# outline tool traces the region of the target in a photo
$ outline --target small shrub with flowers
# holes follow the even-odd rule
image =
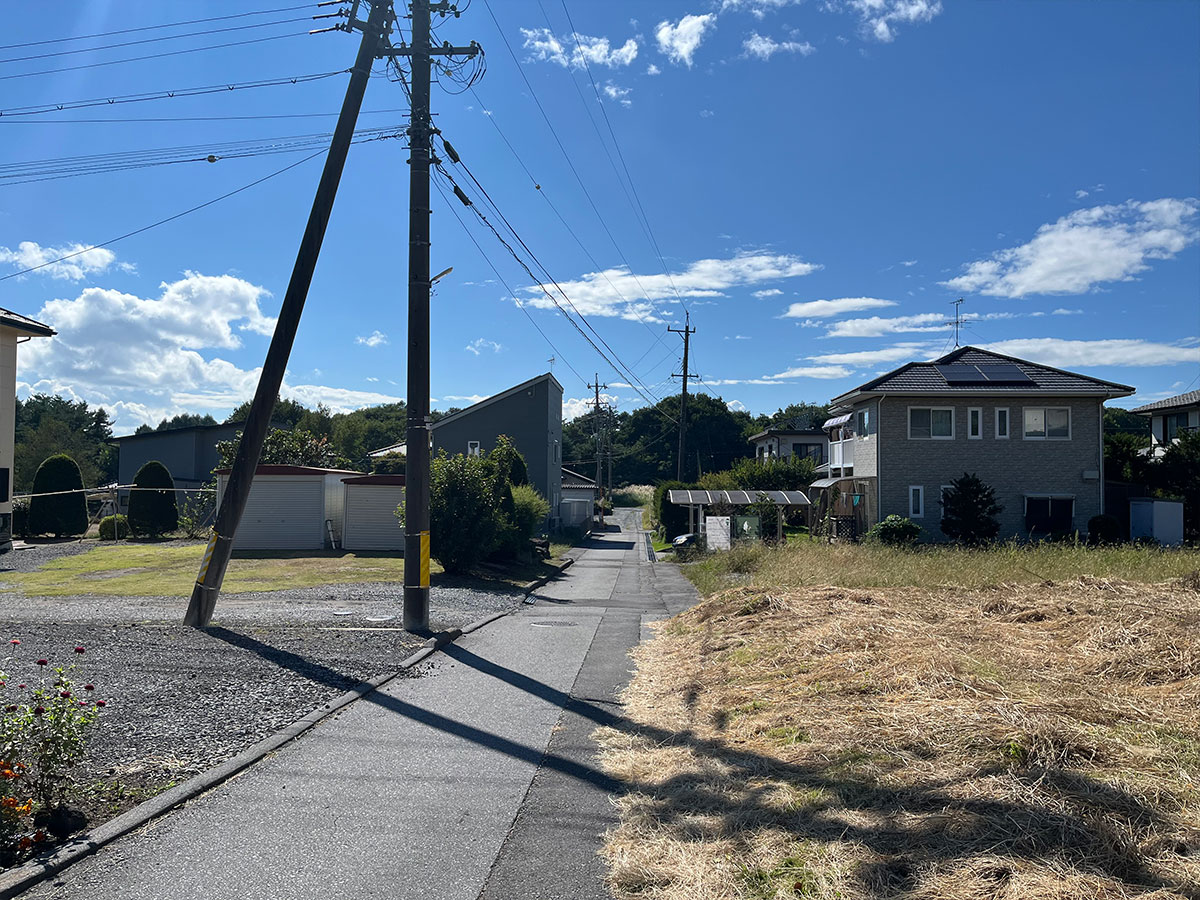
[[[6,674],[0,670],[0,697],[3,704],[0,716],[0,851],[24,850],[33,842],[46,837],[40,830],[29,834],[33,815],[49,814],[61,808],[69,785],[71,769],[82,759],[89,731],[106,701],[94,699],[94,685],[88,683],[78,687],[75,675],[76,664],[52,667],[48,659],[38,659],[36,663],[42,673],[40,683],[11,685]],[[9,665],[21,641],[14,639],[10,641]],[[86,650],[78,645],[73,652],[80,657]]]

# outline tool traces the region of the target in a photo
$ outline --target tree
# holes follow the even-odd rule
[[[805,490],[815,478],[815,463],[811,458],[794,456],[784,458],[774,458],[761,462],[753,458],[740,459],[725,471],[705,474],[699,481],[699,488],[706,490],[739,490],[756,491],[779,490]]]
[[[76,461],[66,454],[57,454],[46,458],[38,468],[34,478],[29,514],[29,530],[31,534],[52,534],[57,537],[81,535],[88,529],[88,518],[82,477]]]
[[[443,450],[432,460],[430,483],[430,553],[449,573],[465,572],[484,559],[493,549],[502,524],[497,496],[495,467],[486,458],[461,454],[450,457]]]
[[[943,514],[941,521],[941,531],[954,541],[971,546],[978,546],[994,540],[1001,528],[997,516],[1004,509],[996,501],[993,489],[981,481],[976,475],[964,473],[962,477],[954,480],[942,496]]]
[[[523,456],[519,451],[510,437],[502,434],[497,437],[496,444],[488,456],[496,466],[499,477],[512,486],[528,484],[527,466]]]
[[[203,415],[188,413],[181,413],[169,419],[163,418],[154,430],[162,431],[199,426],[206,426],[218,424],[214,418],[208,414]],[[139,431],[134,433],[143,433]]]
[[[117,452],[112,443],[112,424],[107,412],[101,408],[92,411],[85,402],[68,400],[56,395],[37,394],[24,401],[17,399],[15,413],[13,490],[30,491],[36,471],[41,462],[51,455],[66,453],[76,461],[85,484],[98,485],[114,481],[117,473]]]
[[[1106,433],[1103,437],[1105,478],[1108,480],[1139,484],[1145,482],[1148,476],[1147,469],[1151,462],[1148,456],[1143,453],[1150,445],[1149,435],[1140,435],[1127,432]]]
[[[178,529],[178,512],[173,479],[165,465],[158,461],[150,460],[139,469],[134,478],[134,489],[130,494],[128,509],[128,525],[134,534],[155,537]]]
[[[398,474],[402,475],[406,473],[406,456],[401,453],[390,453],[377,457],[371,460],[371,474]]]
[[[1192,431],[1181,434],[1176,441],[1169,445],[1161,458],[1149,468],[1150,481],[1159,496],[1179,498],[1184,502],[1184,522],[1185,538],[1192,541],[1200,539],[1200,432]]]
[[[622,422],[616,438],[622,452],[615,454],[615,478],[620,483],[655,483],[675,476],[678,439],[678,395],[664,399],[653,408],[648,407],[634,411]],[[690,397],[687,414],[688,426],[687,457],[684,461],[683,480],[694,481],[701,471],[719,471],[729,468],[736,460],[751,456],[753,451],[746,439],[748,429],[753,428],[754,420],[745,411],[732,411],[721,398],[701,393]]]
[[[317,436],[303,429],[288,430],[278,429],[268,432],[259,461],[259,465],[294,465],[324,468],[348,468],[349,463],[336,452],[327,438]],[[242,436],[240,431],[233,440],[218,442],[216,446],[222,468],[232,467]]]
[[[1120,408],[1110,407],[1103,410],[1103,435],[1124,434],[1140,435],[1149,438],[1151,431],[1151,417],[1136,414]]]

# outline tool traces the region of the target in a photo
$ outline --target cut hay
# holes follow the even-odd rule
[[[1185,582],[1143,586],[1094,577],[1056,586],[1010,585],[990,590],[816,587],[785,592],[738,588],[718,594],[661,626],[658,638],[636,650],[637,673],[625,697],[629,725],[600,731],[605,769],[631,787],[618,801],[622,819],[605,846],[613,892],[621,898],[988,898],[1200,898],[1200,601]]]

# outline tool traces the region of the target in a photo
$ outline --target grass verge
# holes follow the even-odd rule
[[[612,890],[618,898],[815,898],[853,900],[884,898],[1055,898],[1059,900],[1200,898],[1200,595],[1188,579],[1154,585],[1088,578],[1051,586],[1011,584],[986,590],[887,588],[729,589],[663,624],[656,639],[635,650],[637,673],[625,695],[627,719],[599,731],[603,767],[630,787],[619,799],[620,822],[605,846]]]

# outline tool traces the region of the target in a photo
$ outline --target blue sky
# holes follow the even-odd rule
[[[662,2],[472,0],[460,18],[437,26],[440,39],[484,46],[487,72],[469,92],[451,82],[434,88],[437,123],[471,172],[447,162],[446,171],[500,230],[473,177],[586,319],[598,355],[477,216],[434,190],[432,271],[453,267],[434,294],[432,388],[436,407],[461,406],[552,367],[564,386],[567,415],[578,412],[596,372],[619,410],[677,391],[681,340],[665,331],[691,314],[696,387],[755,413],[834,396],[889,368],[949,350],[954,299],[964,297],[962,341],[1137,386],[1132,406],[1200,385],[1200,5],[1183,2],[939,2],[932,0],[705,0]],[[292,3],[52,1],[8,24],[0,61],[0,277],[151,224],[252,182],[312,155],[321,138],[278,142],[331,130],[347,76],[247,89],[244,83],[339,71],[352,63],[358,38],[339,32],[307,36],[313,8]],[[319,156],[221,202],[133,237],[0,284],[0,306],[53,324],[60,336],[21,345],[18,392],[53,391],[110,409],[121,433],[179,411],[225,413],[252,394],[320,170]],[[404,397],[408,169],[401,140],[407,101],[379,64],[359,124],[373,140],[353,147],[289,368],[284,395],[342,410]],[[69,177],[35,180],[97,165],[63,158],[132,152],[138,167]],[[77,108],[77,101],[230,84],[235,90]],[[261,10],[277,12],[79,40],[66,38]],[[167,148],[164,159],[223,158],[145,167],[146,151]],[[510,237],[539,280],[547,279]]]

